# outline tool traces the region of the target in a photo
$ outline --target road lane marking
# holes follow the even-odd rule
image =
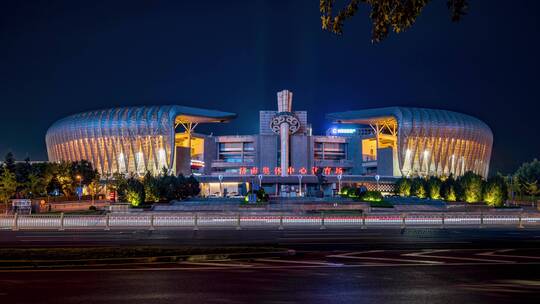
[[[502,257],[519,258],[532,259],[536,259],[540,260],[540,256],[534,256],[516,255],[498,254],[498,252],[506,252],[515,251],[515,249],[505,249],[503,250],[498,250],[486,252],[478,253],[475,255],[494,257]]]
[[[437,261],[423,260],[400,259],[391,258],[375,257],[356,256],[344,255],[330,255],[326,257],[335,258],[349,259],[364,260],[386,261],[403,262],[415,263],[436,264],[444,264],[444,262]]]
[[[431,255],[432,253],[447,252],[452,251],[450,250],[431,250],[429,251],[424,251],[412,253],[404,254],[401,255],[405,256],[409,256],[427,258],[444,259],[448,259],[468,261],[488,262],[499,263],[517,263],[514,261],[501,260],[491,259],[487,259],[475,258],[465,257],[447,256],[435,255]]]
[[[313,265],[317,265],[338,266],[343,266],[343,264],[341,263],[333,263],[321,261],[300,261],[288,260],[268,259],[256,259],[253,261],[260,262],[283,263],[298,264]]]
[[[341,256],[348,256],[361,254],[374,253],[378,253],[386,251],[384,250],[370,250],[366,251],[361,251],[351,252],[340,254],[338,255]]]
[[[337,266],[321,265],[285,265],[281,266],[263,266],[241,267],[233,268],[235,267],[195,267],[155,268],[125,268],[93,269],[8,269],[10,270],[0,269],[0,273],[39,272],[105,272],[128,271],[190,271],[219,270],[224,271],[240,269],[274,269],[279,270],[311,268],[334,268]],[[448,266],[480,266],[503,265],[540,265],[540,262],[530,262],[526,263],[453,263],[432,264],[420,263],[404,263],[398,264],[394,263],[382,264],[381,263],[375,264],[346,264],[339,267],[346,268],[388,267],[408,267],[427,266],[431,267]]]
[[[206,266],[210,266],[227,267],[241,267],[239,268],[253,267],[253,265],[247,264],[237,264],[227,263],[207,262],[182,262],[178,264],[182,264],[187,265]]]

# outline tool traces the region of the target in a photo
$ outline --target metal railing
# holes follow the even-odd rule
[[[74,229],[101,229],[108,230],[112,228],[144,229],[171,228],[197,229],[206,228],[238,229],[249,228],[284,229],[288,227],[295,228],[355,227],[359,228],[380,227],[436,227],[440,228],[449,227],[480,227],[489,226],[540,227],[540,213],[437,213],[426,212],[422,213],[390,213],[355,215],[305,215],[247,214],[221,213],[217,214],[203,213],[162,213],[128,214],[84,215],[66,215],[62,213],[54,215],[21,215],[17,214],[0,216],[0,229],[23,230],[40,230],[53,229],[57,230]]]

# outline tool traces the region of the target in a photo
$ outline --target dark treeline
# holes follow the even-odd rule
[[[167,174],[165,170],[159,176],[154,176],[149,173],[141,177],[133,175],[114,174],[111,178],[102,179],[91,163],[85,160],[70,162],[61,162],[57,163],[49,162],[32,162],[28,159],[17,163],[12,153],[7,153],[0,169],[0,202],[7,203],[14,198],[36,198],[54,196],[64,196],[68,198],[75,198],[77,194],[77,188],[84,188],[88,194],[94,197],[105,190],[117,192],[118,201],[127,201],[136,206],[146,202],[152,202],[167,201],[195,196],[200,193],[200,187],[198,181],[193,177],[176,176]]]
[[[128,202],[134,206],[139,206],[144,203],[167,202],[174,200],[180,200],[199,195],[200,191],[200,187],[199,183],[193,176],[185,177],[182,175],[176,176],[168,174],[166,170],[162,170],[164,171],[156,177],[148,172],[141,178],[133,176],[126,177],[125,175],[115,173],[108,184],[111,191],[116,191],[119,200]]]
[[[87,187],[99,180],[99,176],[96,170],[92,167],[91,163],[85,160],[74,162],[46,163],[48,162],[31,163],[29,159],[17,163],[12,153],[8,153],[5,157],[3,164],[0,168],[0,200],[6,202],[11,198],[30,198],[43,197],[53,195],[63,195],[67,197],[75,196],[77,187],[83,186]]]
[[[430,177],[428,178],[401,178],[396,184],[395,190],[397,195],[406,196],[415,196],[421,198],[443,199],[447,201],[483,202],[493,206],[502,206],[508,199],[517,200],[535,201],[540,193],[538,183],[540,180],[540,161],[536,159],[532,161],[521,165],[515,173],[505,176],[498,174],[485,180],[479,175],[469,172],[457,178],[452,176],[445,178]]]
[[[489,205],[498,206],[502,205],[508,198],[508,188],[504,177],[498,175],[485,180],[481,176],[471,172],[466,172],[464,175],[457,178],[451,176],[444,178],[434,177],[424,178],[420,177],[412,178],[402,178],[397,181],[395,189],[396,194],[403,196],[413,196],[421,198],[442,199],[449,201],[463,201],[471,203],[476,202],[484,202]]]

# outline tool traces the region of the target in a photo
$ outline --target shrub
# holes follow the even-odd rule
[[[446,201],[453,202],[457,200],[457,195],[455,189],[454,191],[454,186],[450,186],[444,198]]]
[[[268,202],[269,200],[269,196],[262,187],[258,190],[254,190],[256,191],[250,190],[246,196],[244,201],[248,203],[248,199],[249,195],[255,194],[257,198],[257,202]]]
[[[340,191],[339,194],[340,196],[345,198],[350,196],[348,196],[350,192],[354,191],[354,189],[348,186],[343,186]]]
[[[430,177],[427,182],[427,195],[432,199],[440,199],[441,195],[440,196],[441,190],[441,181],[439,178],[435,177]]]
[[[493,206],[502,206],[505,201],[507,200],[508,196],[508,191],[507,186],[503,178],[499,176],[496,176],[491,178],[485,183],[483,191],[483,199],[488,205]]]
[[[470,171],[468,171],[462,176],[457,180],[461,190],[460,193],[461,197],[460,198],[469,203],[481,201],[482,197],[483,180],[481,176]]]
[[[149,172],[147,172],[144,177],[143,182],[144,187],[145,199],[148,202],[159,202],[160,198],[159,193],[159,180],[155,177]]]
[[[188,185],[189,189],[188,193],[191,197],[199,195],[201,190],[200,188],[200,184],[197,180],[192,174],[187,180]]]
[[[137,179],[132,177],[128,180],[126,189],[125,194],[126,199],[132,206],[136,207],[141,205],[145,200],[144,185]]]
[[[383,200],[383,196],[382,196],[381,192],[377,191],[365,191],[362,196],[358,197],[360,198],[360,200],[368,202],[379,202]]]
[[[411,194],[420,198],[425,198],[426,196],[426,192],[424,183],[424,179],[418,177],[414,179],[413,180],[411,184]]]
[[[403,177],[396,182],[395,188],[395,192],[397,195],[404,196],[410,196],[411,192],[411,183],[410,179]]]
[[[446,178],[442,184],[441,187],[441,192],[442,196],[445,201],[449,201],[451,202],[456,201],[457,197],[456,188],[456,182],[452,175],[451,177]]]

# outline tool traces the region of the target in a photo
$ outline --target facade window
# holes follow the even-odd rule
[[[225,142],[218,144],[218,160],[229,163],[253,163],[255,160],[255,147],[254,142]]]
[[[314,142],[314,160],[332,160],[336,161],[343,160],[347,159],[347,144],[345,143],[320,142]]]
[[[244,151],[255,151],[254,143],[252,142],[245,142],[244,145]]]

